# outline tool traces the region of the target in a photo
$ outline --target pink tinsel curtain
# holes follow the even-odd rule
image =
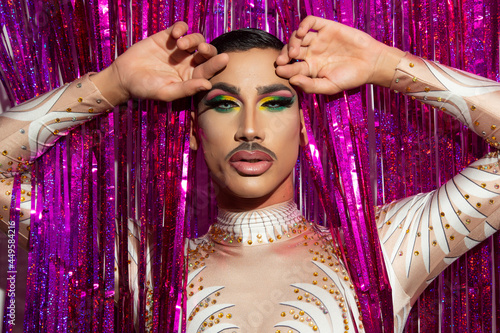
[[[184,237],[200,235],[216,212],[213,192],[202,157],[189,151],[187,143],[187,107],[176,104],[133,100],[104,117],[76,129],[38,160],[33,171],[33,191],[30,247],[24,332],[130,332],[134,330],[131,283],[138,291],[138,331],[171,332],[181,323]],[[93,0],[10,1],[0,0],[1,37],[0,54],[0,77],[12,103],[19,103],[68,82],[89,71],[97,71],[107,66],[130,45],[180,20],[187,21],[192,32],[201,32],[210,40],[226,31],[244,27],[254,27],[266,30],[285,40],[304,16],[311,14],[335,20],[365,31],[381,41],[418,55],[493,79],[499,80],[499,4],[492,0],[391,0],[304,0],[293,2],[286,0],[127,1]],[[349,268],[362,303],[365,328],[369,333],[392,330],[390,292],[380,256],[373,215],[373,206],[438,187],[469,163],[488,150],[480,139],[460,124],[434,109],[382,88],[367,86],[335,96],[309,96],[303,100],[311,146],[303,150],[295,172],[297,201],[307,219],[330,226],[335,237],[344,236],[345,244],[339,243],[339,250],[349,261]],[[457,261],[433,282],[414,307],[407,325],[406,332],[495,332],[500,326],[500,238],[495,235]],[[139,272],[137,282],[128,279],[129,225],[140,237]],[[19,185],[14,190],[11,221],[18,222]],[[146,282],[146,251],[150,247],[152,279]],[[5,318],[4,331],[9,332],[14,329]],[[146,308],[152,308],[151,317],[146,317]]]

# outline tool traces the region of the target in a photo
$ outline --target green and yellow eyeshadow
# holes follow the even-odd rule
[[[279,96],[270,96],[263,98],[259,103],[259,110],[264,111],[276,112],[283,111],[283,110],[292,106],[295,100],[295,96],[291,97]]]
[[[218,95],[213,98],[209,100],[205,101],[205,103],[209,108],[213,109],[218,112],[224,113],[228,112],[237,111],[241,108],[240,107],[238,100],[234,97],[229,95]]]

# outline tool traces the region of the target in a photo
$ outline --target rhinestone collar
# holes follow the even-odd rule
[[[209,234],[210,238],[216,242],[228,245],[252,245],[272,243],[280,240],[289,238],[300,233],[307,228],[305,219],[301,215],[294,201],[292,200],[286,202],[251,211],[237,212],[219,209],[218,213],[217,222],[210,227]]]

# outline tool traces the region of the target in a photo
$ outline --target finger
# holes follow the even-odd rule
[[[194,33],[192,34],[188,34],[177,40],[177,47],[182,50],[189,52],[193,52],[197,49],[200,44],[205,42],[205,40],[204,36],[198,33]]]
[[[306,47],[311,45],[311,44],[317,37],[318,33],[313,31],[309,31],[305,36],[300,38],[295,35],[297,34],[293,34],[289,41],[289,57],[293,59],[304,59],[305,55],[301,56],[302,48]]]
[[[192,77],[195,78],[201,78],[208,79],[212,78],[215,74],[224,68],[227,64],[229,60],[229,56],[225,53],[223,53],[213,57],[199,65],[194,69]]]
[[[286,43],[282,49],[276,60],[276,64],[279,66],[283,66],[288,64],[292,59],[289,57],[288,52],[288,46]]]
[[[198,50],[199,51],[194,54],[194,60],[195,64],[200,64],[213,57],[217,55],[217,51],[215,47],[212,45],[205,43],[203,43],[199,45]]]
[[[169,102],[186,97],[194,95],[201,91],[207,90],[211,88],[211,84],[208,80],[204,79],[192,79],[186,81],[171,83],[158,90],[156,98],[157,99]]]
[[[303,38],[310,30],[314,30],[318,31],[325,27],[329,21],[318,17],[312,16],[307,16],[299,25],[299,27],[296,32],[297,39],[298,38]]]
[[[184,35],[188,31],[188,27],[187,23],[180,21],[176,22],[168,29],[172,28],[170,33],[173,38],[178,39]]]
[[[294,59],[298,54],[298,51],[297,51],[300,47],[302,43],[302,38],[297,37],[297,31],[294,31],[291,36],[288,43],[288,56],[290,59]]]
[[[205,43],[201,43],[198,48],[198,52],[207,59],[211,58],[219,53],[216,48],[216,47],[208,43],[204,42]]]
[[[289,79],[291,84],[300,88],[307,93],[323,94],[330,95],[335,94],[341,91],[343,91],[329,81],[330,80],[323,78],[317,78],[313,79],[309,77],[302,75],[297,75]]]
[[[296,63],[289,64],[282,66],[278,66],[276,69],[276,74],[282,77],[287,79],[291,78],[296,75],[311,76],[312,74],[308,64],[305,62],[294,62]]]
[[[309,47],[305,46],[306,47],[301,47],[297,48],[298,52],[296,50],[295,54],[296,53],[292,60],[306,60],[306,59],[308,55]]]

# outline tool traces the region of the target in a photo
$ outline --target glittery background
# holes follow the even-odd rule
[[[138,290],[138,327],[140,332],[172,332],[179,324],[179,310],[182,306],[183,256],[183,238],[203,233],[216,212],[211,185],[201,155],[188,151],[185,107],[168,103],[135,100],[114,109],[113,113],[77,129],[39,159],[34,170],[30,248],[24,331],[32,332],[132,332],[134,328],[132,298],[128,276],[128,224],[138,232],[140,239]],[[191,32],[202,32],[209,40],[226,31],[244,27],[257,27],[268,31],[285,40],[304,16],[311,14],[339,21],[365,31],[381,41],[418,55],[499,81],[499,3],[489,0],[426,0],[402,1],[302,0],[297,2],[257,0],[162,1],[84,0],[14,1],[0,0],[0,16],[3,34],[0,49],[0,77],[12,103],[19,103],[71,80],[89,71],[97,71],[105,67],[128,46],[180,20],[188,22]],[[367,332],[390,331],[392,326],[390,296],[373,221],[373,206],[406,196],[434,189],[487,150],[485,145],[462,125],[433,109],[381,88],[368,86],[332,97],[310,96],[303,99],[310,140],[309,149],[304,149],[295,171],[297,200],[306,218],[331,226],[335,237],[342,231],[346,241],[342,246],[363,307],[364,322]],[[497,234],[461,258],[433,282],[415,305],[407,325],[406,332],[494,332],[500,325],[500,240]],[[147,247],[151,250],[152,281],[146,284]],[[152,308],[151,317],[146,317],[146,307]],[[14,207],[10,219],[16,221],[16,211]],[[14,187],[13,199],[21,188]],[[4,324],[5,332],[13,328]],[[115,284],[114,273],[120,277]]]

